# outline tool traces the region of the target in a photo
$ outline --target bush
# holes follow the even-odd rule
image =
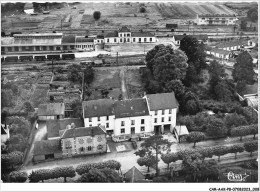
[[[143,5],[141,8],[140,6],[140,11],[141,13],[145,13],[146,11],[146,9]]]
[[[23,183],[27,180],[28,176],[29,175],[25,172],[24,172],[15,171],[11,172],[9,176],[10,176],[10,182]]]
[[[193,143],[194,143],[194,146],[193,147],[195,148],[196,143],[201,141],[204,140],[205,136],[205,134],[203,132],[195,131],[194,132],[190,132],[186,139],[188,142]]]
[[[256,124],[258,121],[258,115],[257,113],[253,108],[249,107],[238,107],[240,108],[236,109],[236,113],[244,116],[244,117],[248,123],[249,124]]]
[[[225,113],[231,113],[235,112],[235,111],[238,107],[242,107],[241,106],[238,102],[224,102],[212,100],[201,100],[201,105],[204,110],[210,110],[214,112],[215,113],[220,113],[218,112]]]
[[[238,144],[234,144],[236,145],[232,145],[227,148],[229,148],[228,151],[230,153],[234,153],[235,155],[235,160],[237,157],[237,153],[240,153],[244,151],[245,150],[243,146]]]
[[[220,156],[221,156],[225,155],[229,153],[229,148],[226,146],[216,145],[218,146],[214,146],[212,147],[213,153],[214,155],[218,156],[218,161],[220,161]]]
[[[247,152],[250,152],[250,156],[252,156],[252,153],[258,150],[258,141],[252,141],[244,143],[244,147]]]
[[[211,117],[213,118],[209,118],[209,121],[207,123],[207,127],[206,132],[208,136],[215,137],[219,137],[226,136],[227,134],[227,129],[225,125],[224,124],[223,120],[219,118]]]
[[[66,182],[66,178],[68,177],[72,177],[71,178],[76,176],[75,171],[75,169],[71,166],[67,167],[57,167],[52,170],[53,174],[53,178],[58,178],[62,177],[64,178],[64,182]]]
[[[44,180],[52,179],[54,178],[53,175],[53,171],[50,169],[37,169],[39,170],[32,171],[29,176],[28,179],[29,177],[30,182],[37,182],[41,181],[44,182]]]
[[[234,137],[240,137],[240,141],[242,141],[242,137],[248,135],[252,134],[251,133],[249,126],[239,126],[241,127],[236,127],[231,129],[231,136]]]
[[[225,118],[224,119],[225,124],[228,129],[235,127],[241,126],[243,125],[247,125],[248,123],[246,119],[243,115],[238,115],[237,113],[233,113],[231,114],[227,114]]]

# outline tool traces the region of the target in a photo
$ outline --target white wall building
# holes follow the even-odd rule
[[[197,25],[235,25],[237,20],[236,15],[234,14],[225,15],[223,14],[212,14],[198,15],[197,13],[197,16],[195,20],[195,23],[197,23]]]

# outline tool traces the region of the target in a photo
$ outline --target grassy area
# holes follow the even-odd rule
[[[108,70],[95,70],[95,76],[93,81],[91,85],[91,88],[96,89],[105,89],[116,88],[120,88],[120,83],[119,70],[115,69],[110,69]]]
[[[126,81],[128,94],[130,98],[139,98],[143,96],[144,92],[142,85],[141,78],[139,71],[139,69],[130,69],[132,70],[127,70],[126,77],[127,75]]]

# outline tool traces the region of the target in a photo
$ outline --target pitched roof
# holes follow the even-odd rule
[[[212,52],[221,54],[226,55],[230,54],[231,51],[221,49],[215,48],[213,48],[209,51]]]
[[[3,135],[7,134],[7,132],[5,128],[4,129],[4,125],[1,124],[1,135]]]
[[[248,43],[249,42],[244,40],[244,41],[235,40],[237,41],[232,41],[218,44],[218,45],[215,46],[218,48],[223,48],[237,46],[247,45]]]
[[[113,103],[115,102],[111,99],[100,99],[96,100],[85,101],[82,103],[82,107],[84,111],[83,110],[84,116],[84,118],[96,117],[105,116],[109,116],[114,114]]]
[[[114,37],[118,37],[118,32],[116,31],[112,32],[110,32],[105,35],[105,38]]]
[[[131,32],[131,30],[126,26],[124,26],[120,28],[118,32]]]
[[[38,116],[45,116],[60,115],[64,115],[65,110],[65,106],[64,103],[51,103],[47,104],[40,104],[38,108]]]
[[[180,126],[176,126],[175,129],[178,135],[181,136],[189,134],[189,132],[186,126],[184,125],[178,125]]]
[[[62,133],[61,139],[70,138],[86,136],[92,136],[106,134],[106,131],[102,128],[100,126],[97,126],[93,127],[84,127],[76,128],[66,129],[63,134]]]
[[[75,43],[76,36],[74,35],[65,35],[67,36],[63,36],[62,39],[62,43]]]
[[[130,36],[135,37],[154,37],[154,35],[152,33],[148,32],[132,32],[132,35]]]
[[[57,153],[61,153],[61,140],[59,139],[55,139],[53,140],[46,140],[36,141],[34,145],[34,150],[33,155],[35,156],[40,155],[44,155]]]
[[[144,116],[149,115],[149,113],[147,103],[145,99],[139,98],[138,99],[134,99],[128,100],[117,101],[114,103],[115,117],[116,118],[132,117],[137,116]]]
[[[146,95],[148,104],[150,109],[150,111],[160,110],[165,109],[171,109],[179,107],[177,106],[179,105],[177,100],[176,100],[174,92],[170,92],[172,93],[168,93],[152,94],[148,94]]]
[[[134,166],[129,170],[124,174],[124,175],[127,181],[128,181],[132,183],[137,182],[135,181],[140,181],[145,179],[145,176]]]
[[[199,35],[174,35],[175,42],[176,41],[181,40],[186,36],[190,36],[196,38],[198,40],[207,40],[208,39],[208,35],[206,34],[201,34]]]
[[[62,119],[52,120],[48,120],[46,124],[47,128],[47,137],[50,138],[55,137],[59,137],[59,131],[65,129],[67,125],[72,125],[73,122],[76,128],[77,127],[83,127],[84,125],[84,124],[83,120],[76,118],[71,118],[67,119]]]
[[[76,37],[76,43],[83,42],[94,42],[94,39],[92,38],[78,37]]]

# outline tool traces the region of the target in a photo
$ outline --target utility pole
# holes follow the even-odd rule
[[[52,61],[52,73],[54,73],[53,68],[53,58]]]
[[[81,73],[83,73],[82,78],[82,101],[84,101],[84,94],[85,90],[84,81],[84,71]]]
[[[117,54],[116,61],[118,67],[118,51]]]
[[[61,20],[61,33],[62,31],[62,18]]]

